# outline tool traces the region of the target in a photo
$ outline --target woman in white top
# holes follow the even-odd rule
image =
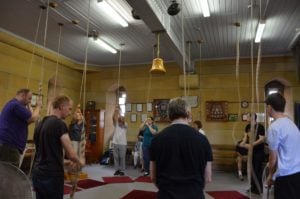
[[[205,136],[206,135],[204,131],[202,129],[202,124],[200,120],[197,120],[193,122],[193,129],[194,127],[197,131]]]

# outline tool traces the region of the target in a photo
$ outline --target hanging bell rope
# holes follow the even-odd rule
[[[122,55],[122,47],[126,44],[121,43],[120,46],[119,54],[118,65],[118,74],[117,89],[117,96],[118,100],[120,96],[120,80],[121,76],[120,78],[121,73],[121,69]]]
[[[181,64],[183,64],[183,68],[184,82],[184,95],[186,98],[187,94],[186,85],[187,85],[186,78],[186,69],[185,58],[186,60],[185,53],[185,42],[184,27],[184,16],[182,11],[181,14],[181,28],[182,42],[183,56],[183,60],[182,58],[183,63]],[[181,0],[181,4],[183,8],[184,6],[183,2],[185,1]]]
[[[188,47],[188,70],[190,73],[191,59],[191,43],[192,43],[191,41],[187,41]],[[188,78],[190,74],[188,72],[187,77],[187,96],[190,96],[190,82],[189,78]]]
[[[256,136],[255,127],[255,118],[254,113],[255,115],[254,108],[254,88],[255,84],[254,79],[254,58],[253,54],[254,48],[254,40],[253,35],[252,35],[254,30],[253,23],[251,23],[251,29],[250,33],[251,41],[251,112],[251,118],[250,133],[249,146],[248,153],[247,172],[248,180],[249,184],[251,184],[251,180],[253,180],[255,185],[261,193],[261,188],[258,181],[256,174],[253,171],[252,161],[253,159],[253,144],[255,140]],[[253,0],[251,0],[251,16],[250,21],[253,21]],[[250,193],[250,198],[251,196],[251,191]],[[251,178],[252,175],[252,179]]]
[[[238,98],[238,102],[241,103],[241,99],[240,82],[240,78],[239,73],[240,75],[239,67],[240,67],[239,63],[240,59],[240,38],[239,40],[240,33],[239,31],[240,25],[239,21],[234,24],[236,27],[236,57],[235,72],[236,86]],[[236,132],[235,130],[237,126],[238,122],[235,122],[233,127],[232,134],[233,143],[235,144],[237,143],[237,139],[235,133]],[[238,106],[238,115],[241,115],[241,106]]]
[[[201,39],[197,41],[199,45],[199,77],[201,73],[201,68],[202,70],[201,65],[201,60],[202,56],[201,58],[202,54],[201,56],[202,52],[202,45],[203,41]],[[200,95],[200,86],[199,85],[198,94],[196,95]],[[200,119],[201,117],[201,111],[199,117]],[[200,98],[201,96],[198,97]],[[199,80],[200,82],[200,79]]]
[[[150,95],[152,84],[152,75],[153,74],[149,73],[148,84],[147,94],[146,98],[146,102],[147,104],[149,103]],[[155,49],[157,46],[155,43],[153,46],[152,55],[152,59],[156,58],[155,57]]]
[[[42,13],[43,10],[47,8],[46,7],[42,5],[41,7],[40,5],[40,11],[39,15],[36,29],[35,33],[34,40],[33,48],[31,56],[30,64],[27,76],[27,84],[26,88],[29,88],[30,79],[32,70],[33,62],[35,54],[37,41],[38,36],[39,32],[40,25]]]
[[[58,23],[59,29],[59,35],[58,44],[57,53],[56,66],[55,75],[54,90],[54,98],[56,95],[57,86],[58,72],[59,62],[60,54],[61,40],[62,28],[63,24],[62,23]]]
[[[46,15],[45,23],[45,27],[43,41],[43,46],[45,49],[46,45],[47,33],[48,28],[48,24],[49,10],[49,4],[50,0],[47,0]],[[42,91],[41,91],[43,87],[44,77],[44,71],[45,57],[45,53],[43,53],[42,59],[41,70],[39,88],[40,86],[40,88],[39,94],[40,96]]]
[[[87,18],[86,35],[86,45],[85,49],[84,66],[81,83],[80,90],[79,103],[77,107],[77,111],[80,111],[80,104],[82,99],[83,109],[82,114],[83,118],[83,122],[86,123],[85,120],[85,114],[84,116],[85,111],[86,91],[86,79],[87,67],[87,63],[89,43],[89,39],[88,35],[89,35],[90,15],[91,0],[89,0],[88,5],[88,14]],[[69,172],[72,188],[71,186],[70,199],[74,199],[74,197],[77,187],[77,183],[80,171],[79,167],[75,171],[71,171]],[[81,140],[79,146],[80,155],[81,157],[79,158],[84,159],[85,157],[85,146],[86,142],[85,133],[85,128],[83,128],[81,132]]]

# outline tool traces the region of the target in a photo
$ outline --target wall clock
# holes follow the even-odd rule
[[[241,107],[244,108],[248,108],[249,104],[249,102],[245,100],[241,102]]]
[[[157,122],[169,122],[168,113],[168,109],[169,99],[154,99],[153,101],[153,105],[154,109],[153,112],[154,120]]]

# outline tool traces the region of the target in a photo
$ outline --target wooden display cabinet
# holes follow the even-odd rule
[[[99,162],[100,156],[102,155],[103,151],[104,128],[104,123],[105,111],[103,110],[86,110],[85,112],[86,128],[86,151],[85,149],[86,162],[87,164]]]

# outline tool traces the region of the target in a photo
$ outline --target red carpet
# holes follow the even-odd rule
[[[137,190],[133,190],[123,197],[120,199],[156,199],[157,197],[157,193],[155,192],[147,191]]]
[[[86,179],[78,181],[77,186],[80,188],[86,189],[95,187],[105,185],[106,183],[90,179]]]
[[[133,181],[132,179],[127,176],[118,176],[114,177],[103,177],[103,181],[106,183],[132,183]]]
[[[137,182],[141,182],[152,183],[151,179],[149,178],[151,177],[145,176],[141,176],[137,178],[133,181]]]
[[[207,193],[211,196],[215,198],[216,199],[248,199],[250,198],[236,191],[208,191]]]
[[[67,194],[69,194],[71,192],[72,188],[71,186],[64,185],[64,195]],[[76,192],[79,191],[81,191],[81,189],[76,188]]]

